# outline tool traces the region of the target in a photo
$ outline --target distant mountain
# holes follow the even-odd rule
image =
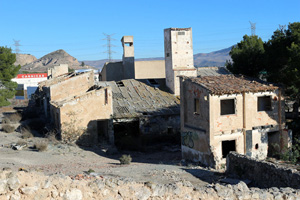
[[[60,64],[68,64],[70,69],[81,69],[81,63],[79,63],[77,59],[73,57],[63,50],[62,49],[55,51],[48,54],[39,59],[35,60],[32,62],[25,65],[21,67],[20,71],[42,72],[47,72],[47,68],[52,68],[50,67],[56,66]],[[89,68],[91,66],[85,66],[85,68]]]
[[[226,60],[231,60],[231,58],[229,55],[229,53],[232,47],[228,47],[230,48],[227,48],[209,53],[199,53],[194,55],[194,65],[198,67],[215,66],[220,67],[225,65]]]
[[[229,53],[232,47],[228,47],[230,48],[227,48],[209,53],[199,53],[194,55],[194,65],[198,67],[213,66],[215,66],[220,67],[225,65],[226,60],[231,60]],[[98,69],[102,69],[103,65],[109,61],[106,59],[102,59],[104,60],[86,61],[82,61],[86,64],[94,67]],[[156,60],[164,60],[164,58],[162,57],[157,57],[153,58],[146,58],[134,59],[137,61]],[[120,59],[118,60],[114,60],[114,62],[122,61]]]

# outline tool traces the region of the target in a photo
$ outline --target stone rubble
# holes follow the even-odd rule
[[[274,200],[284,199],[295,200],[300,199],[300,190],[291,188],[278,188],[274,187],[266,189],[261,189],[253,187],[249,188],[245,183],[241,181],[237,184],[233,185],[216,183],[207,185],[202,187],[195,187],[188,181],[179,181],[175,183],[165,184],[159,184],[151,182],[137,182],[127,178],[117,178],[105,177],[94,174],[92,179],[87,178],[83,178],[79,180],[71,177],[59,174],[48,176],[38,172],[27,172],[23,171],[15,172],[9,169],[0,170],[0,200],[19,200],[23,199],[46,200],[70,200],[101,199],[105,200],[114,199],[136,199],[140,200],[155,199],[218,199],[244,200],[257,199]]]

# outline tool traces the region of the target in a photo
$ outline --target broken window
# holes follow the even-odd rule
[[[166,57],[169,57],[170,54],[168,53],[166,53]]]
[[[127,42],[129,43],[125,43],[125,46],[133,46],[133,43],[131,42]]]
[[[121,81],[119,81],[115,83],[118,85],[116,86],[120,87],[124,87],[124,83]]]
[[[235,142],[236,144],[235,140],[232,140],[228,141],[222,141],[222,158],[226,158],[226,157],[229,153],[231,151],[236,151],[236,146]]]
[[[258,97],[257,103],[257,107],[258,111],[271,111],[271,96],[261,96],[263,97]]]
[[[200,105],[199,100],[198,98],[194,98],[194,114],[199,114],[200,109]]]
[[[221,111],[221,115],[224,115],[235,114],[235,99],[224,99],[226,100],[222,100],[220,101]]]

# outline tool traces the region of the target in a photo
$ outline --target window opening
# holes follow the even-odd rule
[[[258,111],[271,111],[271,96],[264,96],[262,97],[258,97],[257,103],[257,107]]]
[[[105,104],[108,104],[108,92],[106,88],[105,91]]]
[[[199,99],[198,98],[194,98],[194,114],[199,114],[200,107],[199,103]]]
[[[185,32],[178,32],[178,35],[185,35]]]
[[[222,100],[220,101],[221,107],[221,115],[224,115],[235,114],[235,99],[225,99],[227,100]]]

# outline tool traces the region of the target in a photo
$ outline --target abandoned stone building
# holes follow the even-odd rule
[[[165,79],[165,64],[164,60],[142,61],[135,61],[133,36],[123,36],[121,41],[123,48],[123,56],[122,61],[118,62],[109,62],[105,63],[103,67],[101,72],[100,81],[119,81],[125,79],[135,79],[139,80],[156,79],[160,80],[161,79]]]
[[[156,87],[152,87],[140,81],[132,79],[127,79],[127,80],[104,82],[99,82],[98,85],[105,87],[111,87],[113,102],[113,113],[112,118],[102,122],[104,129],[109,131],[108,135],[113,135],[117,147],[130,149],[141,149],[146,146],[159,142],[169,142],[173,139],[176,140],[176,138],[180,133],[180,112],[179,99],[175,97],[171,94]]]
[[[35,99],[37,104],[43,107],[42,111],[46,119],[52,120],[53,118],[50,111],[50,101],[57,101],[83,94],[91,88],[94,84],[94,76],[92,71],[85,73],[70,73],[55,77],[39,83],[39,86],[37,90],[35,95]]]
[[[175,134],[180,135],[180,112],[179,99],[175,97],[171,94],[158,89],[164,85],[154,85],[150,86],[145,83],[133,79],[105,82],[106,81],[95,82],[93,76],[93,71],[83,73],[72,73],[61,75],[40,83],[36,96],[37,105],[41,106],[46,119],[53,123],[60,134],[62,140],[67,141],[77,141],[92,144],[105,138],[119,147],[132,149],[143,147],[144,144],[149,144],[156,139],[158,140],[162,137],[167,137],[172,138]]]
[[[225,164],[227,154],[231,151],[235,151],[241,154],[245,154],[253,158],[264,159],[275,150],[282,150],[290,145],[291,132],[285,129],[284,102],[283,92],[281,88],[268,83],[241,76],[233,75],[221,75],[217,76],[190,77],[180,76],[181,97],[181,127],[182,155],[184,159],[200,162],[205,165],[218,168]]]

